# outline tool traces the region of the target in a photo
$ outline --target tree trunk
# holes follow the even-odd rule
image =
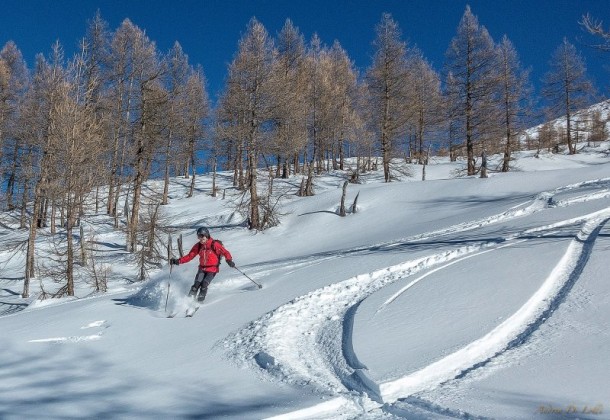
[[[171,151],[172,143],[172,131],[170,127],[166,143],[165,158],[164,183],[163,194],[161,204],[166,206],[168,203],[168,193],[169,187],[170,167]]]
[[[73,232],[73,219],[72,212],[70,209],[70,215],[68,216],[66,233],[67,241],[67,248],[66,273],[66,292],[68,296],[74,296],[74,255]]]
[[[190,163],[191,168],[190,169],[192,173],[191,177],[191,181],[189,189],[188,196],[189,198],[193,196],[196,178],[195,152],[194,147],[194,140],[191,145],[190,156]],[[185,176],[188,176],[188,169],[185,173]],[[216,170],[214,166],[214,175]],[[213,164],[216,165],[216,163]]]
[[[342,192],[340,207],[339,212],[339,216],[344,217],[346,216],[345,201],[348,183],[348,181],[345,181],[343,185]]]
[[[250,148],[248,155],[248,168],[250,196],[250,222],[251,226],[250,229],[257,229],[257,230],[261,228],[260,224],[259,203],[259,198],[257,194],[257,182],[256,159],[256,153]]]

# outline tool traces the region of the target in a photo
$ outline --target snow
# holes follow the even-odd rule
[[[195,242],[195,228],[203,225],[230,250],[239,269],[262,285],[262,289],[225,263],[211,285],[205,303],[192,319],[183,315],[193,304],[186,295],[196,272],[196,262],[158,270],[146,282],[136,282],[137,271],[129,254],[123,251],[124,237],[105,216],[88,214],[83,219],[85,231],[95,233],[98,253],[112,270],[108,293],[94,293],[81,280],[76,298],[37,300],[40,278],[32,281],[32,299],[21,298],[24,256],[14,245],[25,238],[25,232],[0,227],[0,419],[67,418],[390,419],[495,418],[499,419],[610,418],[609,353],[610,286],[606,269],[610,251],[610,144],[604,143],[575,155],[521,152],[516,155],[515,172],[491,174],[489,179],[456,176],[464,165],[437,158],[426,168],[426,181],[421,181],[421,166],[410,165],[412,175],[386,185],[378,172],[362,174],[364,183],[348,186],[347,204],[359,193],[358,211],[341,218],[337,214],[344,174],[336,172],[317,178],[315,197],[286,196],[280,225],[260,233],[248,231],[233,206],[240,193],[230,188],[230,177],[221,177],[227,198],[209,196],[211,180],[207,175],[198,176],[195,197],[185,198],[190,179],[172,179],[170,204],[162,207],[166,221],[185,237],[185,250]],[[286,181],[277,180],[274,188],[292,191],[300,182],[299,175]],[[48,235],[41,234],[37,246],[42,250],[52,248]],[[43,283],[46,291],[62,286],[47,279]],[[15,223],[7,212],[1,215],[3,226]],[[160,190],[161,183],[151,180],[148,188]]]

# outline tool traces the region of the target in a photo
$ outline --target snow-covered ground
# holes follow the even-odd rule
[[[606,143],[575,156],[520,153],[510,174],[492,173],[488,179],[454,176],[459,165],[437,158],[426,170],[426,181],[421,181],[421,167],[412,166],[413,177],[384,185],[378,172],[363,175],[364,184],[348,185],[348,205],[359,192],[358,211],[343,218],[336,215],[344,177],[337,172],[317,179],[315,197],[288,196],[279,226],[258,234],[247,230],[232,206],[236,192],[228,188],[226,199],[209,197],[210,178],[200,176],[194,198],[184,198],[189,180],[175,179],[171,187],[171,204],[162,208],[172,227],[184,234],[187,249],[195,242],[195,228],[205,226],[230,250],[239,269],[264,286],[259,290],[247,277],[223,263],[204,304],[192,319],[181,315],[190,304],[185,296],[196,272],[195,261],[174,268],[164,267],[144,283],[133,282],[137,274],[130,256],[123,251],[124,238],[104,216],[86,215],[85,230],[95,234],[98,251],[113,270],[109,293],[93,294],[81,287],[78,299],[37,300],[20,298],[23,280],[23,253],[10,250],[26,234],[0,227],[0,419],[73,418],[385,419],[496,418],[501,419],[610,418],[610,329],[610,276],[610,160]],[[300,184],[299,176],[284,184],[277,180],[276,189]],[[168,312],[179,312],[173,320],[166,317],[165,304],[169,285]],[[39,235],[39,249],[49,245],[45,235]],[[49,282],[43,286],[49,291],[59,286]],[[36,296],[39,285],[38,278],[32,284]]]

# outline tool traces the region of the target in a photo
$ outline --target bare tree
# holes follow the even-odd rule
[[[203,69],[199,68],[191,73],[187,80],[184,92],[180,103],[182,108],[183,133],[185,146],[187,153],[186,160],[188,163],[186,166],[185,175],[187,175],[189,166],[191,171],[191,180],[188,197],[192,197],[194,192],[196,173],[197,154],[202,144],[202,140],[205,134],[205,121],[209,117],[210,111],[209,99],[205,87],[205,77]]]
[[[80,42],[83,71],[82,72],[84,103],[89,110],[95,114],[95,119],[101,123],[106,134],[100,137],[98,147],[102,149],[99,157],[104,161],[107,153],[111,150],[111,142],[109,141],[112,137],[108,127],[109,115],[106,98],[109,84],[108,78],[109,74],[110,41],[111,35],[107,22],[102,19],[99,9],[91,20],[89,21],[85,37]],[[107,184],[99,181],[96,186],[95,201],[95,212],[97,213],[102,205],[100,194],[100,186]],[[110,168],[106,165],[99,165],[98,174],[98,180],[109,178]]]
[[[269,130],[274,129],[271,121],[275,106],[272,91],[274,84],[276,50],[273,45],[273,41],[262,24],[254,18],[249,22],[246,32],[239,41],[239,49],[236,56],[230,65],[226,89],[221,102],[221,109],[218,115],[221,133],[225,138],[238,140],[239,147],[235,153],[239,160],[243,151],[247,164],[247,184],[249,192],[248,216],[250,221],[250,228],[259,230],[264,228],[260,215],[260,200],[257,188],[257,170],[259,157],[267,145],[266,141],[269,137]]]
[[[129,144],[131,141],[130,136],[136,98],[135,79],[136,73],[131,58],[132,45],[135,41],[138,29],[126,18],[114,33],[111,41],[108,76],[109,83],[107,97],[107,106],[110,116],[108,120],[108,163],[109,171],[107,209],[107,213],[114,216],[114,225],[118,228],[118,203],[122,185],[126,180],[125,170]]]
[[[57,137],[53,135],[55,119],[54,115],[60,96],[59,88],[64,84],[63,51],[57,42],[53,49],[53,56],[51,65],[41,54],[38,55],[32,88],[28,94],[21,121],[23,122],[21,134],[31,154],[30,166],[29,170],[33,185],[31,198],[24,196],[24,206],[31,201],[32,208],[29,214],[29,229],[24,281],[22,296],[28,298],[30,281],[35,275],[35,242],[38,230],[46,224],[45,208],[53,193],[52,173]]]
[[[277,175],[287,179],[290,172],[290,160],[298,162],[298,155],[306,146],[307,142],[306,61],[305,43],[302,35],[288,18],[277,37],[277,51],[278,49],[276,72],[277,70],[276,86],[274,90],[277,114],[275,118],[276,124],[275,136],[272,140],[272,151],[277,157]],[[296,163],[294,171],[298,170],[298,163]]]
[[[475,144],[484,142],[489,136],[487,131],[491,122],[495,119],[494,98],[497,77],[495,71],[497,63],[493,40],[485,27],[480,25],[476,16],[472,14],[468,5],[458,27],[456,36],[452,40],[450,46],[446,53],[446,67],[447,73],[452,75],[453,89],[457,91],[453,99],[459,101],[460,112],[457,118],[458,127],[465,140],[467,159],[467,172],[469,176],[476,174],[475,159]]]
[[[390,14],[384,14],[376,28],[376,37],[373,43],[375,50],[372,66],[368,69],[366,77],[373,113],[373,124],[380,143],[385,182],[391,182],[390,163],[395,143],[405,134],[408,121],[410,116],[408,108],[408,85],[407,46],[401,39],[401,32],[397,24],[392,18]]]
[[[83,210],[85,197],[91,191],[97,180],[98,157],[101,151],[99,147],[101,135],[101,124],[97,118],[91,103],[88,99],[92,95],[90,91],[93,87],[84,76],[86,68],[85,53],[83,49],[80,55],[75,57],[74,61],[70,63],[66,76],[59,88],[59,94],[52,113],[54,127],[52,134],[57,140],[53,142],[57,148],[54,155],[53,173],[66,215],[64,223],[67,243],[65,266],[66,292],[67,296],[74,296],[75,288],[74,269],[75,263],[74,236],[73,229],[80,224],[80,217]]]
[[[557,131],[551,122],[547,122],[540,127],[537,134],[538,138],[537,157],[542,149],[546,148],[549,153],[557,146],[558,142],[558,135]]]
[[[302,184],[298,194],[301,196],[310,196],[314,195],[314,183],[316,160],[318,163],[318,171],[322,170],[321,166],[323,150],[323,123],[322,112],[324,101],[323,76],[323,57],[325,48],[322,44],[322,42],[317,33],[312,36],[307,51],[307,88],[306,92],[307,110],[307,127],[309,143],[308,147],[305,151],[304,160],[307,164],[307,178]]]
[[[153,194],[152,196],[144,197],[142,201],[142,210],[140,213],[140,220],[136,237],[138,245],[135,254],[139,272],[138,280],[142,281],[146,279],[151,269],[159,269],[166,260],[167,256],[167,250],[168,244],[164,241],[168,234],[167,223],[167,219],[164,214],[161,205],[161,198]]]
[[[509,171],[512,150],[517,146],[518,138],[524,127],[524,119],[527,114],[529,102],[528,97],[531,92],[528,79],[528,72],[521,69],[518,55],[513,45],[505,35],[497,48],[499,64],[499,87],[501,91],[499,105],[502,112],[505,141],[502,167],[501,171],[505,172]]]
[[[169,53],[167,59],[167,81],[166,81],[168,97],[165,116],[164,143],[165,141],[164,154],[164,184],[161,204],[167,204],[169,187],[170,173],[171,168],[176,166],[175,157],[185,153],[186,149],[185,138],[183,134],[185,128],[181,114],[183,98],[187,80],[191,69],[188,63],[188,57],[184,53],[180,44],[176,42]],[[182,158],[183,161],[187,159]]]
[[[358,111],[359,100],[358,75],[353,63],[339,43],[335,42],[329,52],[330,66],[330,107],[329,112],[331,116],[330,120],[332,137],[331,150],[333,154],[333,166],[338,159],[337,169],[343,170],[345,165],[346,149],[349,142],[354,142],[359,134],[358,128],[361,123]]]
[[[585,62],[574,46],[565,37],[562,43],[554,52],[550,62],[551,70],[544,75],[543,94],[548,101],[550,110],[554,116],[564,115],[566,122],[566,139],[570,155],[578,152],[574,141],[574,112],[590,104],[594,89],[592,84],[587,77]]]
[[[460,96],[460,89],[458,81],[454,77],[452,72],[449,72],[446,77],[445,84],[445,88],[443,95],[444,112],[442,114],[445,119],[445,123],[447,146],[447,150],[451,162],[455,162],[461,153],[460,128],[461,103]]]
[[[108,24],[102,17],[98,9],[92,20],[89,21],[86,35],[81,42],[81,53],[83,64],[83,81],[85,90],[84,92],[85,96],[84,100],[100,118],[100,114],[104,111],[102,99],[107,83],[111,36]]]
[[[601,43],[591,45],[592,47],[606,52],[610,52],[610,31],[603,27],[603,22],[594,18],[589,14],[587,14],[582,16],[580,23],[586,31],[595,36],[601,39]]]
[[[0,173],[6,173],[7,177],[6,194],[7,209],[14,209],[14,195],[18,180],[18,173],[22,168],[20,164],[23,151],[23,142],[19,135],[19,117],[25,95],[30,84],[30,75],[21,53],[13,41],[8,41],[0,52]]]
[[[117,118],[117,141],[122,137],[129,164],[132,169],[132,198],[127,230],[127,250],[131,252],[135,251],[136,241],[139,219],[139,209],[143,184],[149,177],[153,160],[162,142],[164,116],[163,111],[167,101],[167,93],[162,84],[162,77],[165,69],[161,61],[155,43],[148,38],[143,31],[126,19],[115,35],[113,46],[115,51],[114,64],[117,71],[118,83],[115,87],[114,93]],[[115,162],[117,168],[124,164],[117,160]],[[117,196],[112,201],[116,202]]]
[[[245,189],[244,170],[244,155],[246,134],[246,128],[243,117],[243,110],[240,105],[241,96],[240,85],[236,79],[240,76],[235,72],[233,76],[229,76],[227,84],[217,103],[214,116],[215,126],[212,151],[213,155],[218,159],[223,156],[229,166],[233,171],[233,185],[240,190]]]
[[[424,164],[428,157],[426,151],[428,149],[425,138],[438,129],[443,119],[443,102],[440,83],[440,77],[432,68],[430,64],[426,61],[419,50],[414,49],[409,57],[410,89],[409,94],[412,111],[410,123],[414,134],[415,140],[414,150],[419,164]]]
[[[42,56],[38,56],[34,83],[26,99],[22,120],[27,126],[20,133],[32,156],[29,162],[34,183],[26,262],[23,296],[28,297],[30,280],[34,275],[35,257],[35,242],[38,229],[47,225],[49,206],[51,218],[51,234],[56,230],[56,214],[60,212],[62,225],[65,229],[65,248],[57,251],[62,262],[60,266],[65,284],[55,295],[67,294],[73,297],[75,289],[75,261],[79,260],[75,255],[73,228],[78,225],[86,196],[96,184],[97,177],[100,136],[100,125],[88,100],[91,86],[86,81],[85,48],[71,61],[68,67],[64,68],[62,47],[57,43],[53,47],[51,62],[47,62]]]
[[[607,120],[602,117],[601,111],[597,110],[592,113],[591,117],[590,130],[589,134],[588,141],[593,143],[594,146],[595,143],[602,142],[606,140],[608,136],[608,131],[606,127]]]

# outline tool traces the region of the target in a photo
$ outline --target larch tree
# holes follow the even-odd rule
[[[108,24],[101,16],[98,10],[93,18],[88,23],[86,34],[81,43],[81,55],[83,63],[82,79],[85,86],[84,93],[86,95],[84,99],[88,107],[92,107],[93,111],[99,116],[103,113],[103,106],[102,97],[107,84],[109,58],[111,33],[109,29]]]
[[[608,130],[606,126],[607,120],[602,114],[601,110],[594,110],[590,116],[590,134],[587,140],[595,146],[595,143],[602,142],[606,140],[608,136]]]
[[[353,62],[349,58],[346,52],[336,40],[329,51],[330,67],[330,95],[331,101],[330,110],[333,117],[331,118],[333,142],[332,143],[333,165],[337,165],[338,169],[343,170],[347,144],[351,141],[354,141],[359,133],[357,129],[360,115],[357,111],[357,107],[359,102],[358,75]],[[337,159],[339,163],[335,163]]]
[[[460,126],[459,115],[461,115],[461,105],[459,83],[454,77],[452,72],[448,72],[445,79],[445,88],[443,92],[443,115],[445,119],[444,127],[446,131],[447,150],[451,162],[455,162],[461,153],[462,142],[460,140]]]
[[[293,164],[295,172],[298,171],[298,155],[307,145],[307,104],[305,99],[307,90],[306,77],[306,52],[304,39],[298,28],[288,19],[279,33],[276,40],[277,50],[277,64],[276,68],[277,74],[275,94],[275,100],[277,104],[276,129],[272,147],[277,159],[276,175],[285,178],[289,177],[291,164]]]
[[[99,143],[97,149],[101,149],[99,155],[103,162],[107,154],[111,149],[111,142],[112,136],[109,130],[109,112],[107,98],[107,91],[109,84],[109,61],[111,33],[107,22],[103,20],[98,9],[94,17],[88,23],[85,37],[80,42],[82,69],[80,76],[84,98],[80,98],[88,111],[93,113],[96,121],[100,123],[107,134],[99,137]],[[108,180],[110,171],[108,165],[100,165],[98,172],[99,181],[96,186],[95,203],[96,214],[101,206],[100,187],[107,182],[101,182],[102,179]]]
[[[3,151],[5,147],[5,143],[7,142],[7,126],[10,119],[9,115],[10,113],[10,94],[9,90],[10,70],[4,60],[0,59],[0,168],[3,168]]]
[[[129,214],[124,215],[127,219],[127,250],[131,252],[135,251],[137,237],[142,188],[151,173],[153,160],[161,146],[163,138],[163,125],[168,95],[163,83],[165,67],[155,43],[150,40],[142,30],[126,19],[115,32],[111,41],[110,67],[112,84],[109,88],[109,101],[113,125],[111,129],[113,140],[112,152],[110,154],[111,191],[109,195],[109,211],[115,214],[115,224],[118,225],[116,208],[122,183],[130,181],[130,200]]]
[[[139,114],[134,133],[133,165],[134,171],[132,185],[133,192],[131,210],[129,218],[127,249],[133,252],[136,246],[140,219],[140,205],[142,201],[142,190],[151,173],[153,163],[163,143],[165,128],[164,124],[167,107],[168,94],[161,82],[160,78],[162,70],[154,44],[147,44],[145,48],[146,54],[139,78],[139,91],[141,100]]]
[[[127,18],[113,34],[110,44],[110,48],[108,76],[107,107],[109,112],[107,140],[109,142],[107,155],[108,181],[107,214],[114,216],[114,226],[119,227],[118,201],[122,190],[122,186],[127,180],[128,175],[126,169],[128,156],[128,147],[131,141],[130,136],[135,104],[137,100],[136,93],[135,67],[131,58],[132,45],[135,41],[137,29]]]
[[[413,129],[415,142],[413,150],[419,164],[424,164],[427,160],[427,139],[434,131],[438,129],[443,120],[443,101],[440,81],[440,77],[424,57],[419,50],[414,50],[409,58],[409,74],[411,87],[409,91],[410,102],[412,110],[410,114],[412,117],[410,123]]]
[[[373,63],[367,72],[366,77],[372,111],[373,125],[380,144],[385,182],[391,182],[390,164],[396,143],[405,135],[410,117],[410,112],[408,100],[409,94],[409,84],[406,43],[401,40],[401,32],[397,23],[389,14],[384,14],[376,27],[376,37],[373,43],[374,49]]]
[[[573,44],[564,38],[563,43],[553,52],[550,64],[550,71],[544,75],[542,93],[549,104],[550,112],[555,116],[564,115],[566,122],[566,138],[569,154],[577,154],[576,144],[574,140],[575,130],[574,113],[590,104],[594,90],[593,86],[586,73],[586,66],[584,60]]]
[[[193,197],[196,175],[197,153],[203,145],[203,141],[206,133],[206,122],[210,115],[210,109],[209,98],[205,87],[206,83],[205,75],[201,67],[191,71],[186,81],[185,89],[182,93],[179,103],[182,109],[181,116],[183,134],[183,140],[186,153],[185,176],[187,176],[190,168],[191,183],[189,188],[188,197]]]
[[[15,208],[14,199],[15,191],[17,187],[21,158],[23,151],[23,142],[19,134],[19,117],[25,95],[30,85],[30,74],[22,55],[14,42],[8,41],[0,52],[0,173],[6,174],[6,204],[8,209]]]
[[[31,209],[29,213],[29,228],[24,280],[22,296],[28,298],[30,281],[35,275],[35,245],[38,229],[47,225],[47,210],[49,203],[56,195],[56,187],[53,170],[55,166],[59,138],[56,134],[57,112],[61,102],[61,88],[64,84],[65,74],[63,67],[63,51],[57,42],[53,48],[53,54],[51,64],[40,54],[36,58],[36,68],[34,74],[32,88],[27,95],[26,104],[21,120],[23,127],[20,133],[31,154],[31,165],[30,169],[33,186],[31,195],[25,203],[31,203]]]
[[[75,296],[75,258],[74,235],[74,229],[79,223],[79,219],[84,207],[84,200],[97,183],[98,159],[102,151],[99,147],[101,136],[101,123],[95,112],[91,89],[95,89],[86,76],[87,70],[86,50],[84,47],[69,65],[63,79],[57,89],[57,100],[53,103],[52,116],[52,129],[51,133],[56,149],[53,154],[52,171],[65,220],[63,224],[65,228],[66,248],[63,267],[66,283],[57,295]]]
[[[187,55],[183,51],[181,45],[176,41],[166,58],[167,64],[166,82],[168,96],[165,116],[164,145],[164,184],[161,204],[165,205],[168,204],[169,181],[172,167],[175,167],[178,161],[185,161],[186,150],[184,131],[185,129],[184,120],[182,116],[182,103],[184,100],[184,93],[191,68],[190,68]]]
[[[457,115],[456,127],[460,130],[465,143],[467,158],[467,175],[472,175],[476,174],[475,155],[475,145],[483,146],[484,141],[491,137],[489,131],[498,126],[493,122],[497,118],[495,104],[495,99],[497,83],[497,59],[494,43],[486,28],[480,25],[477,17],[473,15],[468,5],[457,29],[457,33],[451,42],[446,54],[446,72],[452,74],[452,83],[454,105],[458,107],[460,111]]]
[[[223,157],[226,161],[228,166],[233,172],[233,186],[241,190],[245,190],[244,163],[244,156],[246,133],[246,127],[244,123],[243,113],[245,112],[242,105],[243,94],[238,78],[242,76],[237,72],[232,72],[233,64],[230,65],[227,81],[223,90],[214,109],[214,134],[212,152],[216,158]]]
[[[324,99],[324,79],[323,58],[325,49],[317,33],[312,36],[307,51],[306,71],[307,85],[306,93],[307,113],[307,118],[308,146],[305,152],[304,160],[307,164],[307,175],[306,182],[298,193],[303,196],[310,196],[314,195],[314,182],[316,162],[321,162],[323,153]],[[318,166],[318,172],[323,169]]]
[[[332,149],[335,143],[335,133],[339,116],[340,100],[338,100],[337,95],[341,88],[342,81],[338,78],[338,74],[334,71],[336,67],[333,61],[331,49],[324,47],[319,50],[315,64],[312,68],[315,72],[312,81],[315,85],[311,87],[316,91],[315,100],[315,108],[311,108],[315,113],[315,140],[312,144],[314,147],[315,164],[316,174],[320,174],[329,168],[332,153]]]
[[[589,14],[584,14],[579,22],[587,32],[601,40],[601,43],[595,43],[590,46],[594,48],[606,52],[610,52],[610,30],[603,27],[603,22],[593,17]]]
[[[241,144],[246,163],[248,196],[248,215],[250,229],[260,230],[264,228],[261,216],[261,203],[257,188],[258,178],[257,170],[259,157],[268,147],[267,141],[274,126],[272,119],[276,111],[273,92],[276,61],[276,53],[273,41],[262,24],[252,17],[245,33],[240,40],[237,54],[230,65],[226,89],[222,102],[222,109],[219,116],[224,126],[225,133],[229,138],[236,139]],[[238,149],[237,154],[241,160],[241,154]]]
[[[499,65],[498,70],[498,77],[500,93],[499,105],[502,112],[505,144],[504,145],[503,161],[501,172],[508,172],[510,167],[511,154],[514,148],[518,147],[518,139],[523,130],[526,116],[528,115],[530,102],[528,99],[531,92],[531,88],[529,82],[529,72],[521,68],[520,61],[517,52],[512,43],[505,35],[497,47],[498,61]]]

